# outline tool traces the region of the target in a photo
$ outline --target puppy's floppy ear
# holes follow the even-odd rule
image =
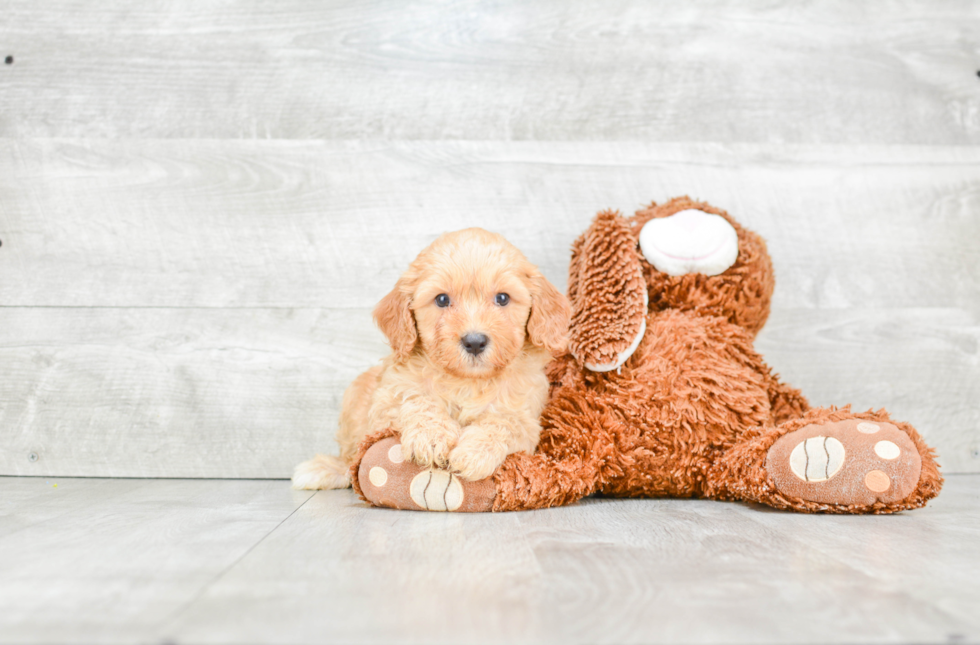
[[[527,324],[527,333],[532,343],[545,348],[553,355],[558,356],[565,351],[568,340],[568,330],[571,314],[571,307],[566,297],[560,292],[539,272],[535,269],[528,274],[530,290],[532,298],[531,311]]]
[[[402,359],[407,358],[414,348],[418,338],[414,317],[410,308],[410,300],[403,282],[399,280],[394,289],[380,301],[374,310],[373,315],[375,322],[385,336],[397,358]]]

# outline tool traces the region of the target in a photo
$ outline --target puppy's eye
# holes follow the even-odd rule
[[[509,295],[505,293],[498,293],[495,297],[495,303],[500,306],[505,306],[509,303],[510,299]]]
[[[448,307],[451,301],[448,295],[443,293],[436,296],[435,301],[438,307],[443,308]]]

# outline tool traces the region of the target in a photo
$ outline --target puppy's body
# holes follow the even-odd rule
[[[298,466],[292,481],[297,488],[337,488],[349,485],[348,469],[360,441],[369,433],[391,427],[400,432],[403,457],[424,466],[447,468],[472,481],[490,476],[508,454],[519,451],[534,452],[540,432],[539,417],[547,397],[548,383],[543,369],[553,354],[564,350],[569,314],[568,301],[517,250],[500,236],[478,228],[444,235],[423,251],[375,310],[375,320],[388,338],[394,352],[379,366],[359,376],[345,392],[337,437],[342,452],[339,458],[320,455]]]

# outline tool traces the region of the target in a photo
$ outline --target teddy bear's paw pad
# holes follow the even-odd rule
[[[367,450],[358,469],[358,482],[365,497],[375,506],[412,510],[476,512],[491,510],[496,490],[492,479],[468,482],[447,471],[421,467],[403,458],[402,447],[397,437],[389,437],[376,443]]]
[[[902,500],[914,491],[920,475],[921,459],[916,447],[907,435],[891,423],[856,419],[812,424],[783,436],[770,448],[765,465],[779,491],[785,495],[817,503],[848,505],[871,505],[877,502],[891,503]]]
[[[699,273],[711,276],[721,274],[734,264],[738,255],[738,236],[733,226],[721,216],[694,209],[687,209],[667,217],[652,219],[642,227],[639,237],[640,248],[645,258],[658,270],[672,276],[678,276],[691,273]]]

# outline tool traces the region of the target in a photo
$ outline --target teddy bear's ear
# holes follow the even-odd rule
[[[404,281],[400,279],[393,290],[382,299],[374,310],[373,315],[375,322],[387,339],[395,355],[400,359],[406,358],[415,347],[418,337],[415,321],[410,306],[410,301]]]
[[[605,211],[598,214],[589,228],[574,244],[569,278],[569,297],[573,308],[569,349],[573,356],[589,370],[603,372],[618,368],[635,352],[645,332],[648,298],[637,249],[637,240],[626,221],[617,212]]]

